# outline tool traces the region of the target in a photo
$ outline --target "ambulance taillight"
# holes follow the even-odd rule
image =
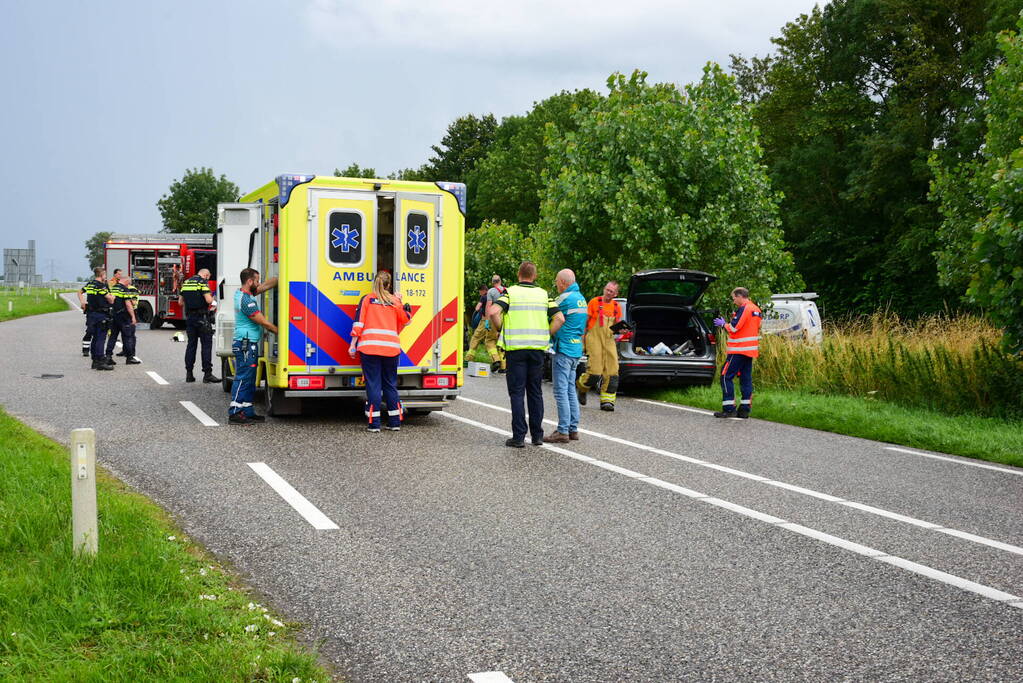
[[[427,375],[423,377],[423,389],[449,388],[454,388],[456,385],[456,377],[452,375]]]

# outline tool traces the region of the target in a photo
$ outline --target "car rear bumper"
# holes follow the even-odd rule
[[[716,375],[716,364],[710,360],[696,361],[629,359],[619,359],[619,377],[621,382],[668,382],[677,381],[683,383],[711,383]]]

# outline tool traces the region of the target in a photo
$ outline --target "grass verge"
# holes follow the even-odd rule
[[[316,656],[294,642],[291,628],[252,600],[205,552],[187,540],[155,505],[98,470],[99,554],[91,560],[71,557],[70,469],[65,448],[39,435],[0,411],[0,677],[5,680],[112,681],[163,680],[271,681],[330,680],[329,674],[317,664]]]
[[[46,290],[30,290],[26,293],[19,294],[14,291],[0,292],[0,322],[33,315],[63,311],[68,309],[67,303],[56,293],[56,298]],[[7,310],[11,303],[11,311]]]
[[[916,448],[963,456],[1023,467],[1023,423],[984,417],[948,415],[921,408],[910,408],[876,400],[845,396],[821,395],[792,390],[756,389],[754,417],[767,420]],[[643,393],[648,398],[720,411],[721,392],[717,386],[654,390]]]

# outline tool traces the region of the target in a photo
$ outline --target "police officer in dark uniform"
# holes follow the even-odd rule
[[[186,317],[186,331],[188,340],[185,354],[186,382],[195,382],[193,371],[197,345],[201,342],[203,383],[220,383],[220,379],[212,374],[212,356],[213,324],[211,318],[210,308],[214,301],[209,288],[210,271],[202,268],[196,275],[185,280],[180,287],[179,304],[183,307]]]
[[[105,359],[108,364],[114,364],[112,356],[118,333],[121,337],[123,353],[126,357],[126,364],[137,364],[141,363],[135,356],[135,336],[136,320],[134,303],[136,299],[130,288],[130,279],[122,274],[118,276],[118,281],[114,286],[112,293],[115,298],[113,309],[113,318],[114,326],[107,342]]]
[[[104,355],[104,348],[109,327],[112,321],[111,308],[115,299],[109,288],[105,278],[106,272],[104,267],[95,267],[94,272],[95,279],[87,283],[79,292],[79,299],[86,313],[87,327],[87,334],[91,336],[90,352],[92,359],[92,370],[112,370],[114,366],[112,362],[108,363]]]

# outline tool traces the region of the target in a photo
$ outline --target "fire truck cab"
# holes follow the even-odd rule
[[[348,355],[352,326],[360,297],[370,292],[375,273],[382,268],[391,271],[395,289],[412,308],[412,320],[400,335],[399,394],[406,409],[417,412],[443,409],[462,386],[462,296],[464,279],[465,185],[457,184],[307,175],[283,175],[233,204],[219,205],[216,351],[222,358],[225,379],[234,373],[231,346],[234,322],[234,296],[242,267],[256,268],[264,281],[277,276],[278,286],[261,295],[262,313],[278,327],[278,334],[264,334],[257,372],[257,387],[265,384],[265,409],[269,415],[299,414],[306,400],[335,397],[364,398],[360,359]]]
[[[213,234],[113,234],[105,246],[105,265],[109,277],[118,267],[126,272],[139,292],[137,316],[140,323],[148,323],[152,329],[159,329],[165,321],[180,329],[185,326],[184,313],[178,303],[178,289],[183,281],[204,267],[212,273],[211,282],[215,282],[217,274],[217,257]]]

